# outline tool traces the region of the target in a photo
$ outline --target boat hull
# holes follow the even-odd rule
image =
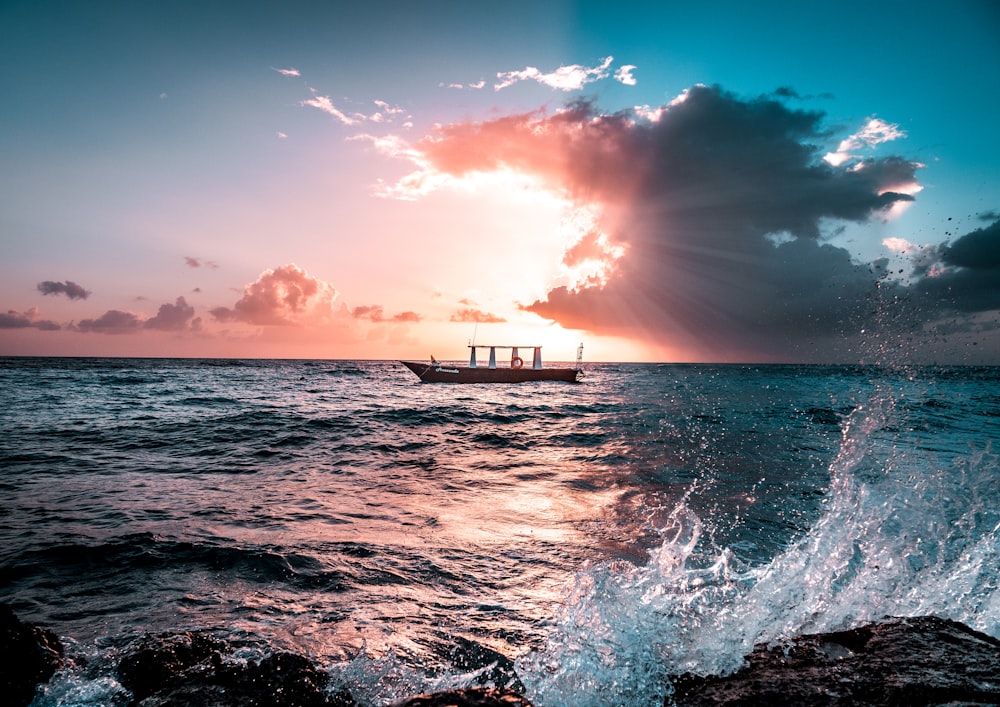
[[[578,382],[581,371],[574,368],[494,368],[482,367],[472,368],[466,367],[438,366],[422,362],[400,361],[408,368],[424,383],[515,383],[541,381]]]

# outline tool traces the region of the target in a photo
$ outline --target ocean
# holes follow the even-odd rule
[[[317,661],[363,705],[385,705],[425,691],[515,680],[538,706],[663,704],[668,674],[732,672],[754,644],[804,633],[853,627],[886,616],[938,614],[1000,638],[1000,367],[589,364],[582,383],[458,386],[422,384],[397,361],[334,361],[0,358],[0,601],[63,638],[72,661],[54,677],[34,705],[118,705],[127,698],[111,666],[125,646],[146,633],[203,629],[228,642],[237,660],[290,649]],[[517,675],[468,659],[485,653],[510,662]]]

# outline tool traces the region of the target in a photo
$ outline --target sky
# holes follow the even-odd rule
[[[546,360],[572,360],[581,341],[588,361],[1000,364],[1000,3],[990,0],[935,2],[746,3],[446,2],[144,2],[1,0],[0,25],[0,355],[464,359],[467,344],[541,346]]]

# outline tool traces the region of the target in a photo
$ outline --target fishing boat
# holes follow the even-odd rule
[[[549,381],[578,382],[582,377],[582,344],[578,347],[576,366],[571,368],[561,367],[542,367],[541,346],[506,346],[469,344],[470,358],[468,367],[444,364],[431,356],[430,362],[400,361],[408,368],[424,383],[515,383],[537,381]],[[510,363],[506,366],[497,366],[497,349],[511,351]],[[477,361],[477,352],[480,348],[489,350],[488,365],[480,366]],[[519,354],[519,349],[533,349],[531,366],[526,366]]]

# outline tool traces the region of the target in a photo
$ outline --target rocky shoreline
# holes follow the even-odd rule
[[[727,676],[673,676],[667,706],[696,707],[711,705],[1000,705],[1000,641],[957,622],[935,617],[891,618],[848,631],[800,636],[779,646],[757,645],[738,672]],[[347,690],[330,690],[328,674],[303,656],[281,651],[255,661],[232,661],[227,644],[198,631],[148,635],[123,652],[117,667],[117,679],[131,695],[128,707],[285,707],[357,707],[358,703]],[[57,671],[66,665],[65,651],[57,636],[49,630],[20,621],[10,608],[0,603],[0,694],[10,707],[26,707]],[[467,688],[411,697],[394,707],[531,707],[509,659],[474,644],[462,653],[478,667],[494,666],[491,676],[501,688]]]

